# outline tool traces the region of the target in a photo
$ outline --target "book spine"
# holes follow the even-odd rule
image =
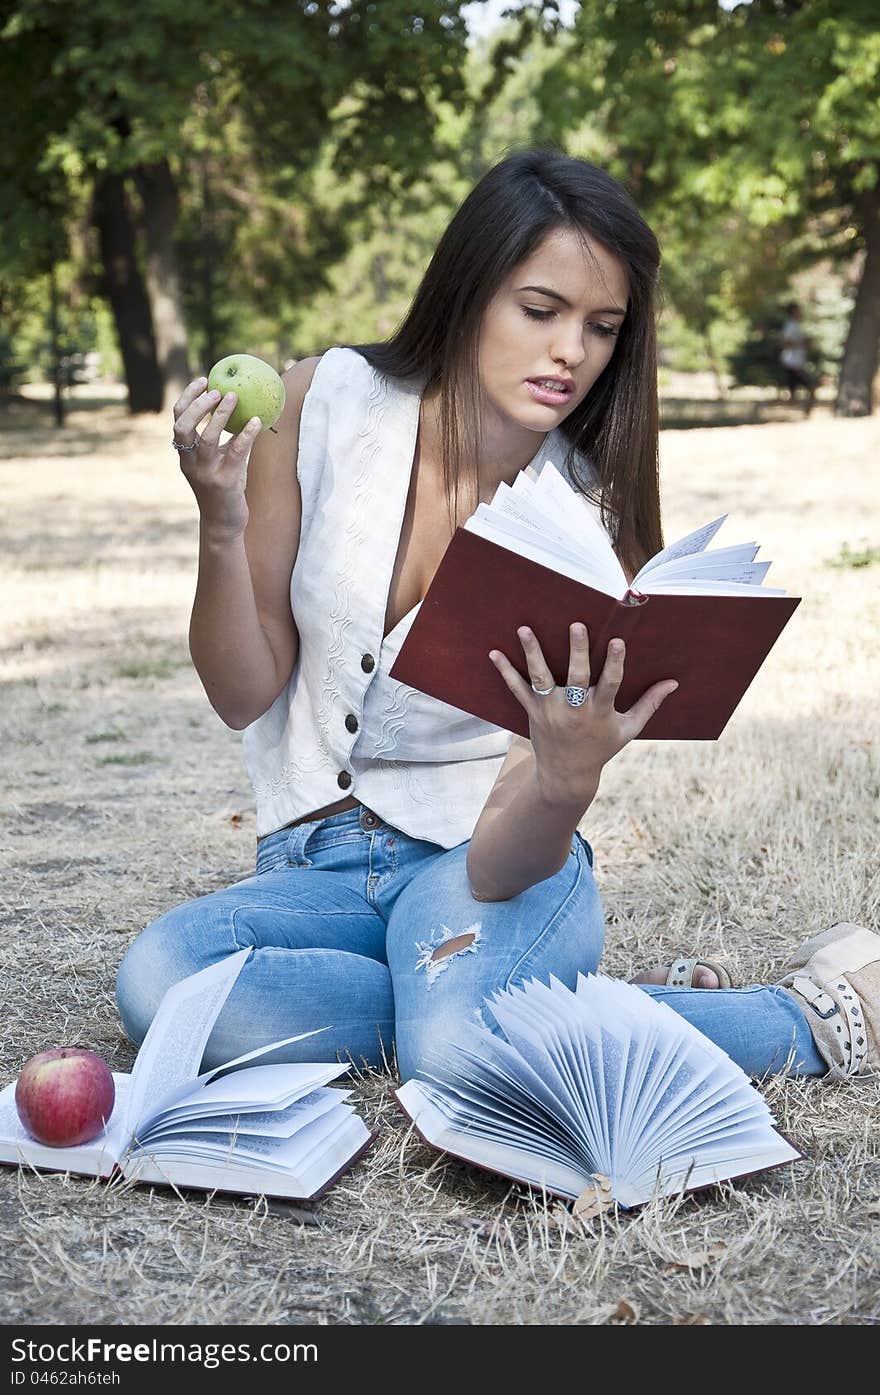
[[[626,606],[640,606],[646,604],[649,598],[646,594],[640,592],[629,587],[620,603]]]
[[[643,615],[647,613],[647,602],[649,598],[629,590],[623,598],[617,603],[604,624],[596,635],[589,634],[590,662],[590,684],[595,684],[601,674],[606,660],[608,644],[612,638],[621,638],[627,646]]]

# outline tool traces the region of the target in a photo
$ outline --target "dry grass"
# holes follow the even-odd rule
[[[422,1147],[388,1097],[389,1078],[368,1072],[355,1079],[362,1115],[382,1128],[376,1148],[318,1204],[299,1206],[100,1184],[77,1178],[0,1169],[0,1280],[4,1323],[543,1324],[856,1324],[880,1317],[879,1087],[774,1079],[764,1087],[782,1128],[809,1152],[809,1160],[735,1186],[580,1225],[555,1206]],[[3,486],[2,738],[5,798],[0,816],[3,875],[0,914],[4,1025],[0,1074],[9,1080],[32,1052],[62,1041],[86,1044],[125,1070],[134,1056],[115,1019],[112,982],[124,948],[146,923],[167,908],[248,874],[254,854],[254,816],[238,740],[210,710],[188,658],[186,635],[196,567],[195,505],[168,446],[167,424],[108,405],[99,412],[75,411],[60,434],[29,410],[8,414],[0,458]],[[582,828],[597,848],[597,873],[610,917],[606,970],[623,974],[682,949],[729,955],[742,983],[765,980],[800,937],[838,918],[878,927],[877,568],[831,568],[845,543],[854,551],[880,543],[876,483],[879,420],[835,421],[821,411],[810,421],[663,433],[667,536],[729,510],[723,541],[757,539],[776,564],[770,578],[806,599],[719,744],[631,746],[612,764]]]

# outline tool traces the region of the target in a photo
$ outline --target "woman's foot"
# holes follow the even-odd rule
[[[666,984],[670,966],[659,966],[641,971],[628,981],[635,984],[644,983],[662,986]],[[693,980],[693,986],[697,988],[716,989],[720,987],[720,981],[717,974],[713,970],[699,966],[694,969]]]

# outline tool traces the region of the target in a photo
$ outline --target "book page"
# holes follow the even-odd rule
[[[537,506],[527,493],[514,489],[503,480],[498,486],[489,505],[479,504],[476,513],[481,509],[488,510],[490,518],[505,517],[552,542],[555,546],[579,559],[582,555],[582,547],[574,536],[556,525],[553,519]]]
[[[554,467],[543,469],[533,487],[536,499],[545,507],[552,508],[568,530],[572,528],[573,519],[577,519],[577,531],[585,555],[607,580],[605,585],[598,587],[619,598],[627,589],[626,575],[604,528],[581,498]]]
[[[486,1105],[492,1097],[491,1091],[474,1093],[472,1097],[475,1107],[461,1107],[462,1098],[452,1083],[445,1081],[435,1085],[432,1081],[420,1078],[418,1082],[446,1120],[448,1128],[453,1129],[461,1136],[463,1145],[470,1137],[485,1140],[528,1154],[536,1160],[550,1160],[564,1167],[583,1166],[590,1170],[591,1164],[582,1159],[582,1150],[569,1139],[559,1140],[546,1128],[536,1128],[519,1120],[514,1112],[492,1112]]]
[[[600,1024],[585,1012],[582,1005],[560,980],[551,975],[549,988],[539,980],[532,978],[522,990],[513,992],[507,1011],[513,1008],[520,1013],[520,1028],[526,1020],[540,1036],[567,1083],[570,1098],[585,1104],[588,1110],[590,1153],[600,1171],[607,1172],[611,1150],[611,1130],[608,1101],[609,1072],[615,1068],[612,1062],[605,1059],[605,1047]],[[509,1016],[504,1031],[514,1030]],[[506,1006],[499,1005],[503,1015]]]
[[[636,986],[608,980],[603,975],[578,975],[576,996],[606,1035],[618,1038],[624,1050],[627,1037],[651,1042],[648,1053],[627,1054],[626,1093],[638,1101],[635,1109],[624,1110],[629,1116],[626,1126],[618,1132],[610,1174],[616,1199],[625,1206],[646,1200],[657,1181],[659,1166],[664,1193],[682,1189],[683,1168],[676,1166],[687,1154],[688,1167],[696,1160],[714,1166],[714,1176],[727,1165],[722,1159],[735,1151],[742,1156],[751,1147],[767,1149],[766,1157],[780,1157],[770,1109],[742,1070],[720,1048],[669,1007],[640,992]],[[630,1074],[634,1066],[642,1077]]]
[[[238,1166],[254,1161],[288,1172],[296,1172],[316,1147],[320,1146],[355,1113],[353,1105],[338,1103],[330,1110],[322,1112],[304,1124],[288,1137],[256,1134],[240,1130],[226,1135],[194,1129],[189,1132],[152,1140],[148,1146],[142,1146],[136,1151],[155,1157],[194,1157],[221,1164]]]
[[[704,1111],[692,1112],[688,1120],[683,1124],[676,1118],[674,1128],[669,1128],[666,1142],[661,1149],[664,1157],[670,1152],[680,1153],[697,1146],[702,1154],[712,1148],[727,1147],[731,1140],[741,1140],[746,1133],[756,1128],[763,1133],[769,1120],[765,1116],[764,1111],[755,1110],[750,1101],[743,1097],[729,1099],[722,1095],[713,1106]]]
[[[553,550],[553,544],[545,545],[543,541],[523,528],[514,535],[509,529],[514,526],[505,519],[500,525],[484,516],[478,517],[475,512],[462,525],[464,529],[572,579],[591,586],[605,594],[620,597],[625,587],[619,592],[610,591],[600,568],[591,564],[588,557],[577,563]]]
[[[713,572],[717,565],[726,566],[730,564],[749,563],[754,561],[759,550],[759,545],[754,542],[715,548],[699,553],[673,559],[650,569],[650,575],[654,580],[680,574],[698,576]]]
[[[660,564],[695,553],[703,552],[729,515],[725,514],[669,545],[647,561],[637,574],[632,584],[634,590],[638,590],[640,581]]]
[[[139,1127],[138,1138],[141,1142],[158,1127],[195,1121],[200,1117],[228,1113],[255,1113],[266,1110],[286,1108],[318,1086],[322,1086],[350,1069],[350,1063],[319,1062],[315,1063],[282,1063],[247,1068],[214,1079],[210,1075],[193,1083],[183,1094],[176,1092],[173,1101],[152,1112]]]
[[[485,1002],[522,1060],[530,1062],[532,1070],[551,1082],[557,1097],[557,1108],[575,1121],[573,1135],[589,1164],[589,1170],[607,1171],[608,1149],[608,1130],[601,1057],[601,1042],[578,1029],[572,1032],[559,1010],[560,995],[552,993],[535,978],[522,987],[497,993]],[[542,1011],[541,1004],[545,994],[548,1000],[547,1011]],[[559,985],[563,994],[573,997],[563,985]]]
[[[557,1110],[566,1114],[581,1138],[593,1148],[599,1144],[601,1112],[599,1092],[594,1089],[594,1081],[590,1074],[579,1076],[580,1086],[573,1090],[570,1070],[561,1069],[560,1062],[549,1054],[544,1036],[535,1023],[522,1015],[522,990],[513,989],[485,1000],[511,1045],[534,1074],[546,1081],[554,1096]]]
[[[148,1100],[151,1105],[196,1076],[208,1038],[223,1006],[251,951],[248,947],[175,984],[166,991],[138,1053],[132,1073],[127,1126],[129,1136],[135,1132]]]
[[[354,1091],[323,1088],[319,1088],[281,1108],[259,1111],[200,1115],[193,1119],[186,1117],[159,1123],[140,1138],[140,1147],[148,1146],[153,1140],[175,1137],[194,1127],[200,1132],[232,1134],[242,1132],[267,1136],[290,1137],[296,1130],[349,1097]]]
[[[680,1066],[682,1037],[690,1028],[676,1013],[672,1023],[652,1010],[656,1003],[646,1012],[642,1001],[647,995],[634,999],[631,986],[598,974],[585,976],[579,972],[575,996],[583,1005],[591,1020],[602,1021],[604,1031],[615,1034],[625,1055],[628,1072],[624,1087],[622,1080],[618,1104],[619,1109],[617,1151],[620,1158],[630,1158],[634,1149],[642,1144],[648,1117]],[[627,1050],[627,1040],[632,1039],[635,1049]]]
[[[486,523],[514,541],[533,542],[536,546],[547,550],[555,557],[566,560],[577,567],[584,565],[583,554],[577,551],[570,543],[557,541],[555,533],[546,531],[540,526],[522,522],[506,508],[497,509],[481,502],[470,518],[479,524]]]
[[[690,573],[682,567],[682,563],[675,563],[668,571],[664,569],[651,577],[643,587],[644,594],[653,594],[656,586],[685,583],[703,585],[704,582],[734,582],[755,587],[761,585],[771,565],[770,560],[759,563],[736,562],[696,570]]]
[[[787,595],[785,589],[773,588],[734,581],[690,580],[681,580],[673,582],[653,584],[643,593],[649,595],[681,595],[748,596],[757,598],[774,596],[778,597]]]
[[[714,1155],[710,1148],[704,1156],[702,1148],[680,1157],[664,1159],[653,1169],[621,1184],[619,1201],[624,1206],[634,1206],[649,1201],[654,1194],[670,1194],[685,1189],[692,1190],[798,1160],[802,1155],[769,1126],[754,1146],[734,1147]]]
[[[418,1079],[453,1128],[509,1142],[540,1157],[553,1157],[567,1165],[576,1165],[582,1161],[590,1170],[595,1164],[584,1146],[580,1130],[567,1124],[560,1114],[540,1105],[525,1080],[526,1065],[520,1061],[517,1066],[520,1078],[504,1069],[500,1061],[486,1059],[457,1044],[438,1059],[437,1073],[420,1067]],[[481,1049],[492,1052],[499,1041],[508,1054],[514,1052],[509,1044],[494,1036],[491,1043],[484,1041]]]
[[[361,1118],[354,1113],[305,1161],[302,1169],[294,1173],[254,1162],[246,1166],[192,1158],[156,1157],[141,1153],[126,1164],[126,1176],[129,1180],[176,1187],[191,1187],[209,1191],[231,1192],[242,1195],[264,1195],[310,1200],[369,1143],[372,1136]]]
[[[447,1039],[427,1054],[426,1065],[433,1061],[435,1071],[425,1070],[419,1073],[435,1083],[438,1091],[449,1094],[448,1107],[455,1111],[455,1117],[479,1118],[487,1092],[495,1100],[501,1113],[515,1113],[533,1127],[534,1147],[539,1147],[542,1136],[548,1132],[569,1148],[582,1149],[584,1145],[583,1123],[579,1113],[570,1108],[567,1098],[554,1091],[547,1072],[538,1074],[519,1050],[503,1037],[470,1023],[461,1023],[454,1041]]]
[[[547,495],[546,488],[543,497],[538,493],[533,482],[520,473],[509,488],[509,492],[520,508],[528,511],[537,526],[544,530],[558,533],[568,549],[581,557],[593,536],[591,523],[599,527],[605,538],[606,544],[610,546],[610,540],[601,523],[601,518],[595,506],[571,489],[571,507],[563,513]],[[614,568],[609,567],[609,584],[617,584]],[[578,527],[585,515],[592,522],[585,524],[586,532]],[[555,468],[548,461],[547,468]]]
[[[463,1160],[483,1166],[490,1170],[537,1188],[543,1187],[574,1201],[591,1179],[591,1175],[574,1167],[564,1167],[550,1160],[544,1160],[493,1140],[483,1139],[473,1134],[465,1135],[450,1127],[418,1081],[411,1078],[395,1092],[418,1132],[430,1143]]]
[[[0,1093],[0,1161],[15,1164],[29,1164],[35,1167],[104,1177],[110,1174],[124,1147],[127,1106],[130,1078],[128,1074],[112,1072],[116,1092],[113,1111],[105,1129],[95,1140],[73,1147],[53,1147],[38,1142],[26,1130],[20,1120],[15,1102],[15,1080]]]

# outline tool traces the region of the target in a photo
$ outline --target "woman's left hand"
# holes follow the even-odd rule
[[[500,651],[492,650],[489,657],[529,716],[530,738],[536,762],[536,774],[542,793],[549,803],[575,805],[593,799],[603,765],[639,733],[666,697],[679,686],[673,678],[654,683],[626,712],[615,711],[614,701],[624,675],[625,647],[622,638],[609,641],[605,664],[595,685],[591,687],[589,637],[585,625],[570,625],[570,657],[567,685],[588,689],[584,704],[572,707],[566,700],[564,687],[554,686],[548,695],[538,695]],[[524,626],[518,630],[533,688],[544,689],[555,683],[536,636]]]

